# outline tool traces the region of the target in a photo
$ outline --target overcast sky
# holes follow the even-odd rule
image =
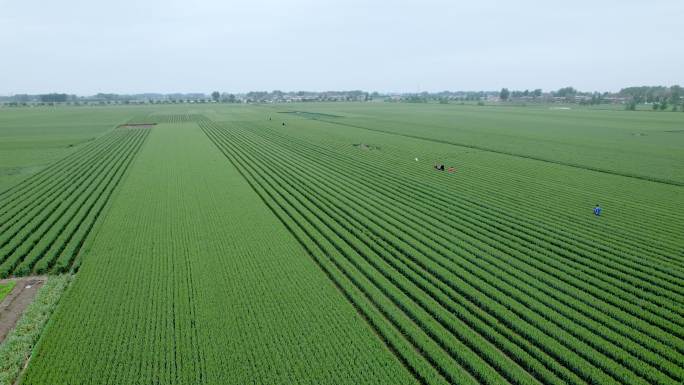
[[[684,0],[640,1],[625,0],[535,1],[448,1],[356,0],[340,1],[310,0],[146,0],[20,0],[0,0],[0,94],[62,92],[90,95],[99,92],[131,93],[146,92],[242,92],[252,90],[362,90],[397,91],[483,90],[541,88],[549,90],[568,85],[584,90],[617,90],[628,85],[684,84]]]

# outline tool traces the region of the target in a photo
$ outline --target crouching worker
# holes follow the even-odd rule
[[[593,210],[593,211],[595,215],[595,216],[599,216],[601,215],[601,211],[602,211],[601,207],[597,204]]]

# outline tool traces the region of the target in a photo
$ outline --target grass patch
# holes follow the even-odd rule
[[[9,281],[6,283],[0,284],[0,302],[2,302],[6,296],[10,293],[16,284],[16,281]]]
[[[12,385],[18,377],[26,360],[30,358],[33,349],[37,342],[46,323],[56,307],[61,296],[71,279],[71,275],[50,276],[45,284],[41,287],[34,300],[28,307],[20,320],[0,346],[0,385]]]

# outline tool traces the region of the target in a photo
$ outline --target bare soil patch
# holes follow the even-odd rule
[[[358,148],[359,149],[368,151],[371,150],[380,150],[380,148],[381,147],[372,145],[361,143],[355,143],[357,144],[353,144],[353,146]]]
[[[7,335],[14,327],[26,308],[33,300],[40,287],[45,283],[48,277],[40,276],[33,277],[11,278],[17,282],[14,288],[0,304],[0,343],[4,340]],[[11,279],[2,279],[0,283],[5,283]]]

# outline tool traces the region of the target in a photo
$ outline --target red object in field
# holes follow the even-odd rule
[[[455,168],[454,167],[450,167],[448,170],[448,172],[454,172],[455,170]]]

